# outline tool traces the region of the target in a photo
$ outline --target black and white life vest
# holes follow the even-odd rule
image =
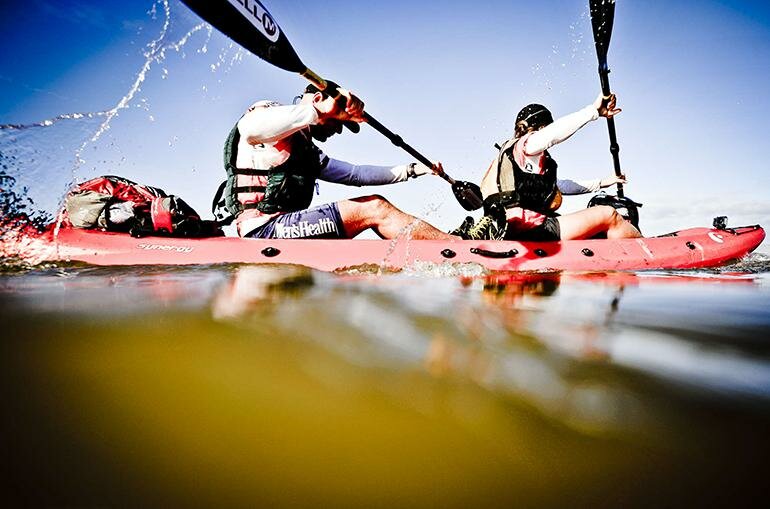
[[[230,132],[224,147],[224,165],[228,179],[221,185],[213,204],[216,216],[221,220],[223,215],[222,205],[232,219],[245,211],[254,209],[267,214],[298,211],[309,207],[311,203],[316,181],[323,167],[320,150],[305,132],[300,131],[277,143],[277,147],[284,143],[290,154],[289,158],[280,165],[270,168],[240,168],[236,165],[240,133],[236,124]]]
[[[561,205],[561,194],[557,185],[557,163],[546,150],[544,154],[544,172],[541,174],[526,172],[519,167],[515,160],[513,153],[514,146],[520,139],[514,138],[505,143],[500,149],[496,160],[493,166],[498,192],[487,196],[484,201],[486,210],[493,204],[507,208],[519,207],[550,215]]]

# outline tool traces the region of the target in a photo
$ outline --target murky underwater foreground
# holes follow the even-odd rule
[[[7,272],[0,277],[2,407],[3,499],[16,505],[49,506],[387,507],[666,506],[760,503],[767,487],[763,468],[770,449],[770,285],[766,255],[756,262],[728,270],[673,273],[515,274],[480,277],[438,277],[412,272],[397,274],[326,274],[289,266],[158,268],[53,267]]]

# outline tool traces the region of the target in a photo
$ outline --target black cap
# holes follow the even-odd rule
[[[519,112],[516,118],[516,124],[523,121],[526,122],[528,127],[532,127],[536,129],[553,123],[553,117],[550,111],[544,106],[540,104],[533,103],[526,106]]]
[[[326,91],[334,91],[340,87],[334,82],[327,80],[327,88],[324,90],[320,90],[317,86],[312,83],[308,84],[304,91],[304,94],[315,94],[316,92],[320,92],[324,98],[330,97],[330,94]],[[360,126],[359,123],[352,121],[343,121],[343,125],[347,128],[352,132],[357,134],[360,130]]]

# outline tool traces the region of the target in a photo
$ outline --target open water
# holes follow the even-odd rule
[[[99,268],[81,265],[24,266],[0,260],[0,454],[0,499],[12,507],[459,507],[675,507],[767,505],[766,459],[770,453],[770,257],[757,253],[740,264],[717,270],[669,273],[497,274],[415,267],[396,274],[359,273],[327,274],[291,266],[235,266]],[[28,125],[0,124],[0,223],[21,213],[37,226],[51,222],[68,185],[104,173],[132,175],[131,137],[119,137],[121,122],[140,114],[155,122],[143,87],[153,71],[167,77],[166,54],[207,54],[211,31],[204,25],[172,25],[168,1],[158,0],[151,13],[158,16],[158,34],[144,47],[144,61],[115,105],[88,113],[66,113]],[[244,55],[232,44],[213,54],[212,72],[224,73]]]
[[[765,463],[770,449],[770,268],[767,255],[757,254],[738,265],[718,270],[670,273],[506,274],[468,277],[414,269],[395,274],[352,273],[328,274],[290,266],[236,266],[99,268],[86,266],[6,267],[0,279],[2,409],[3,497],[21,506],[405,507],[684,506],[758,504],[766,495]]]

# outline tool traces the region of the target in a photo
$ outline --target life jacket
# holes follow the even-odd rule
[[[289,146],[290,156],[285,162],[272,168],[238,168],[236,164],[240,135],[237,124],[230,132],[224,145],[224,164],[228,179],[221,184],[214,199],[212,208],[217,218],[229,222],[245,210],[255,209],[267,214],[298,211],[309,207],[311,203],[316,181],[323,167],[320,149],[301,131],[294,134],[283,142]]]
[[[498,192],[487,196],[484,201],[486,210],[493,206],[502,206],[506,208],[519,207],[548,215],[552,215],[561,204],[561,194],[557,185],[557,163],[546,150],[544,154],[545,162],[545,171],[541,174],[526,172],[519,167],[513,155],[513,150],[518,139],[514,138],[505,143],[500,149],[495,163],[496,167],[496,181]]]
[[[223,234],[214,221],[205,221],[185,202],[179,197],[167,194],[161,189],[136,183],[130,180],[116,176],[101,176],[82,183],[76,186],[65,195],[64,205],[69,223],[76,228],[98,228],[108,231],[127,232],[136,237],[152,235],[158,236],[195,237],[218,236]]]

